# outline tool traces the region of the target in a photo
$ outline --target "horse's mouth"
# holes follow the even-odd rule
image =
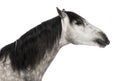
[[[107,38],[107,40],[97,39],[93,42],[97,43],[100,47],[105,47],[105,46],[110,44],[110,42]]]

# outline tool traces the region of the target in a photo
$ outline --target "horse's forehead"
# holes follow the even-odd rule
[[[67,11],[66,12],[69,18],[70,23],[73,23],[74,21],[78,21],[79,23],[84,24],[84,18],[77,14],[73,12]]]

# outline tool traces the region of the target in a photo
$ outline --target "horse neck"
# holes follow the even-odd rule
[[[63,36],[61,36],[60,41],[59,39],[53,47],[52,50],[46,51],[46,52],[43,58],[40,62],[40,66],[39,64],[36,70],[37,72],[40,72],[40,76],[42,77],[49,66],[57,54],[61,47],[62,47],[68,43],[65,41]],[[38,70],[39,70],[40,71],[38,71]]]

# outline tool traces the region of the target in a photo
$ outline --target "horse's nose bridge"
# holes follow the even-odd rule
[[[101,32],[101,30],[97,27],[91,24],[86,25],[89,26],[86,28],[89,28],[92,33],[97,34],[99,32]]]

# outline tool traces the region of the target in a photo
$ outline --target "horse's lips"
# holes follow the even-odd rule
[[[104,46],[109,45],[110,41],[108,39],[106,43],[106,40],[97,39],[93,42],[97,43],[100,47],[106,47]]]

